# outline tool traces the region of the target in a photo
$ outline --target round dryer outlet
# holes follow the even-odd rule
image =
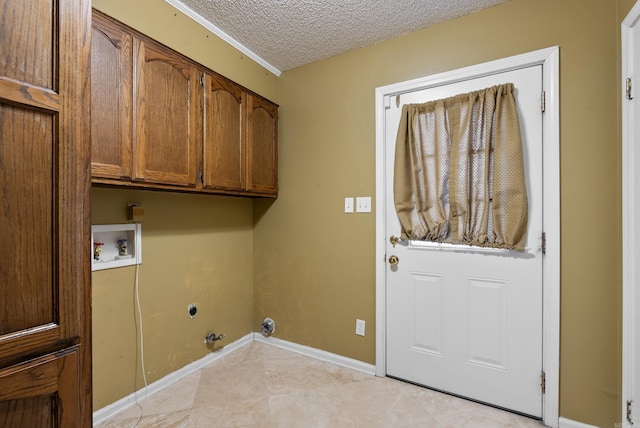
[[[189,305],[188,306],[188,313],[190,318],[194,318],[196,316],[197,312],[197,308],[196,304],[191,304]]]

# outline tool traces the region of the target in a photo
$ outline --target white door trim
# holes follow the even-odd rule
[[[385,253],[387,234],[385,228],[385,155],[384,144],[385,102],[395,95],[441,85],[540,64],[543,66],[543,85],[546,95],[546,108],[543,117],[544,164],[543,183],[543,225],[546,236],[546,253],[543,260],[543,366],[546,376],[546,392],[543,397],[543,422],[550,427],[558,428],[559,378],[560,264],[560,219],[559,98],[559,49],[557,46],[528,53],[421,78],[380,87],[375,89],[376,137],[376,340],[376,376],[386,376],[386,274]]]
[[[628,102],[626,95],[626,79],[635,77],[634,70],[634,53],[633,30],[640,20],[640,2],[635,4],[621,25],[622,50],[621,55],[622,65],[621,69],[622,129],[622,237],[623,253],[622,257],[623,309],[622,344],[622,404],[621,415],[622,427],[631,427],[626,414],[627,401],[634,401],[634,391],[637,391],[640,385],[634,385],[635,367],[635,350],[640,344],[634,343],[637,336],[634,326],[635,311],[640,309],[635,306],[637,298],[635,294],[634,279],[636,275],[634,264],[640,252],[640,242],[636,242],[634,238],[634,219],[636,215],[634,196],[635,192],[634,165],[637,162],[635,158],[634,141],[640,136],[636,135],[632,118],[638,113],[634,111],[634,103]],[[640,82],[637,78],[633,80],[636,87]],[[636,95],[639,90],[635,89]]]

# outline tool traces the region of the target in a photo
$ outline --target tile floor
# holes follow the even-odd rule
[[[320,361],[266,344],[253,342],[211,363],[200,370],[97,426],[98,428],[169,427],[270,427],[339,428],[346,427],[485,428],[539,428],[543,426],[539,421],[534,420],[388,378],[380,378]]]

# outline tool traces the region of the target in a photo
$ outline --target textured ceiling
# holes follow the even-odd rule
[[[219,29],[224,38],[276,73],[351,50],[407,33],[508,1],[504,0],[165,0],[220,35]]]

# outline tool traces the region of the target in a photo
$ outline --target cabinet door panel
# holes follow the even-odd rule
[[[54,427],[56,403],[56,398],[53,394],[17,400],[0,401],[0,426],[7,428],[42,427]]]
[[[202,94],[202,89],[199,82],[199,71],[176,54],[136,38],[136,78],[135,147],[135,164],[134,178],[139,180],[188,186],[196,184],[196,150],[201,134]]]
[[[32,0],[16,1],[1,0],[0,5],[0,29],[11,29],[11,31],[3,31],[0,40],[0,76],[7,77],[22,82],[28,82],[33,85],[48,89],[55,90],[54,85],[54,31],[34,31],[38,29],[54,29],[54,16],[51,12],[54,7],[54,0],[46,0],[36,1]],[[28,51],[32,55],[23,55]]]
[[[131,174],[132,120],[132,37],[112,22],[98,14],[93,15],[91,76],[92,112],[91,130],[92,150],[91,156],[92,176],[110,178],[129,178]]]
[[[204,146],[204,188],[221,188],[235,190],[245,190],[246,176],[246,93],[239,87],[222,79],[209,75],[207,75],[207,100],[205,118],[205,124],[206,128]]]
[[[60,57],[55,80],[59,86],[56,91],[38,85],[42,73],[36,72],[23,74],[34,81],[0,80],[0,244],[5,250],[0,260],[0,297],[3,303],[0,307],[0,362],[13,361],[17,355],[28,355],[56,344],[60,346],[78,335],[81,329],[75,322],[79,319],[78,304],[83,301],[84,284],[83,259],[88,263],[88,256],[77,251],[84,246],[85,209],[88,195],[87,171],[82,170],[89,155],[84,114],[88,107],[79,108],[78,101],[88,79],[87,68],[88,47],[74,42],[73,38],[54,44],[53,52],[41,52],[39,56],[23,50],[14,54],[18,58],[29,57],[24,63],[41,59],[40,67],[49,67]],[[83,3],[67,0],[50,5],[50,21],[39,20],[40,25],[47,21],[49,27],[32,28],[34,34],[43,33],[45,38],[58,28],[60,32],[75,29],[81,34],[87,18],[75,14],[82,10]],[[34,20],[28,19],[29,11],[41,15],[40,1],[30,0],[23,2],[8,2],[13,5],[22,4],[24,21],[31,25]],[[20,90],[10,90],[18,84]],[[48,99],[46,104],[37,101]]]
[[[4,248],[0,265],[0,302],[0,336],[57,321],[54,297],[57,293],[57,285],[54,280],[53,267],[56,250],[54,245],[53,216],[54,169],[53,160],[56,147],[54,136],[54,115],[0,103],[0,201],[5,201],[0,206],[0,248]]]
[[[79,362],[77,349],[75,347],[56,354],[49,354],[34,360],[0,370],[0,426],[8,428],[22,428],[26,427],[35,428],[66,427],[79,426],[80,414]]]
[[[278,187],[277,133],[277,124],[278,120],[277,107],[251,95],[250,99],[248,119],[248,130],[250,153],[249,159],[250,165],[250,190],[257,193],[263,193],[272,196],[277,195]]]

